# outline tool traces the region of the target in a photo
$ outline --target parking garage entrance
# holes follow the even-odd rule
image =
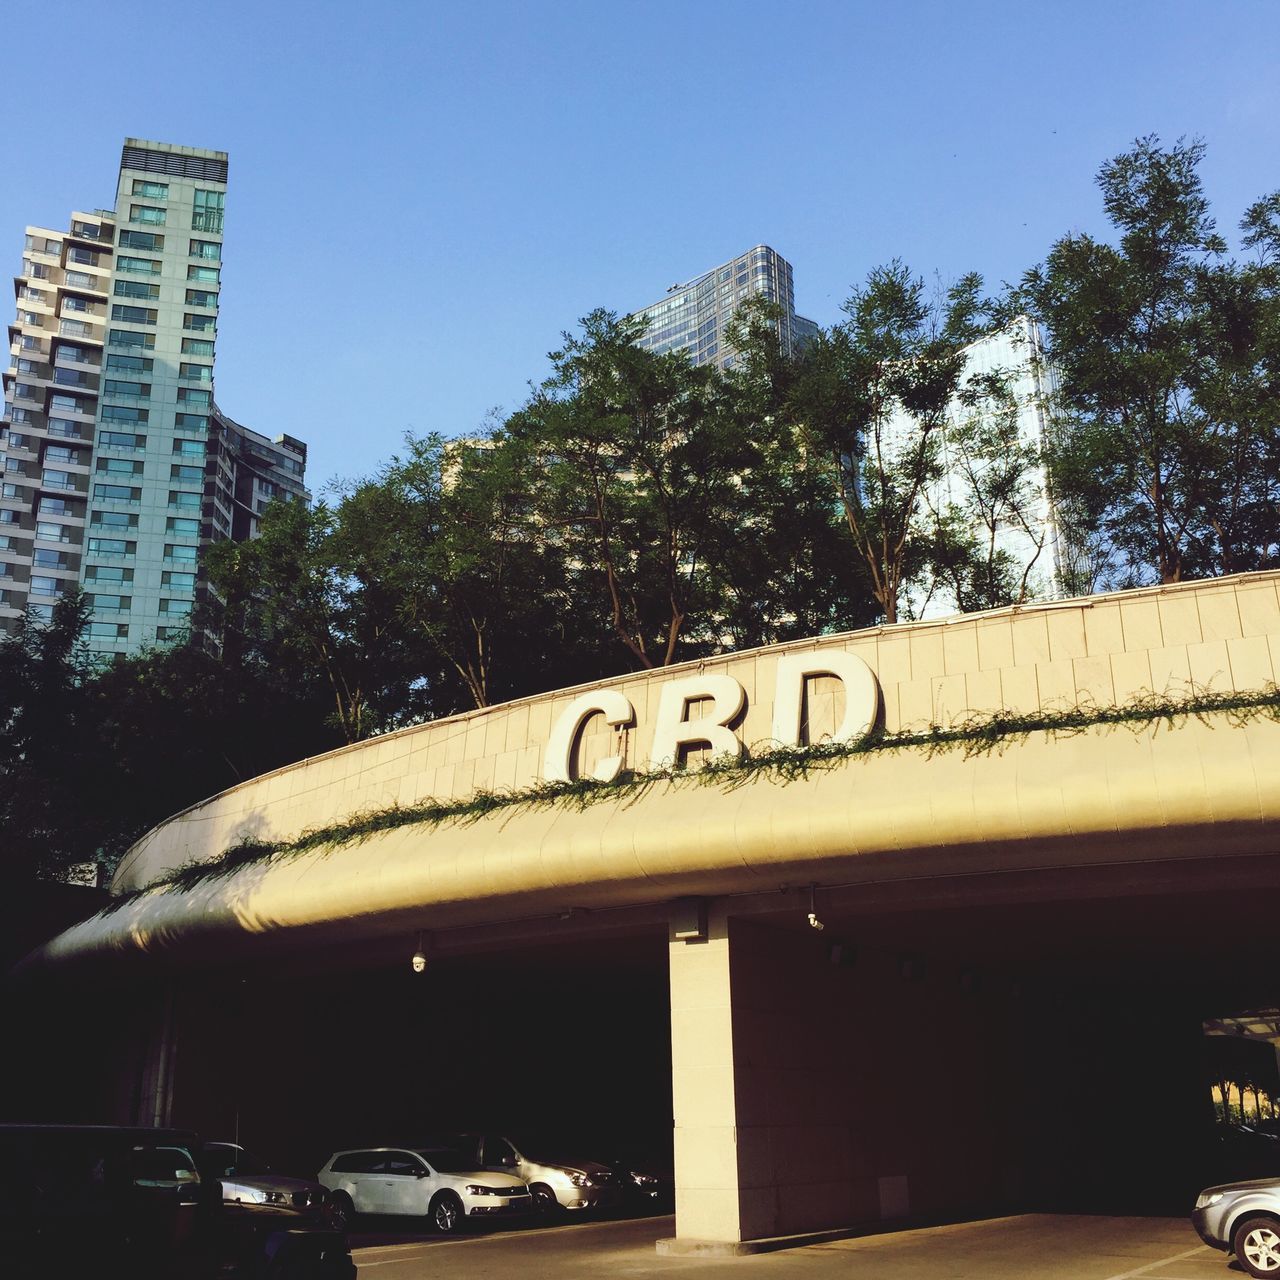
[[[164,823],[130,851],[116,877],[118,908],[66,931],[29,960],[27,974],[104,982],[140,1019],[134,1056],[116,1055],[118,1118],[178,1123],[257,1144],[305,1172],[344,1144],[415,1140],[431,1129],[538,1132],[586,1153],[617,1147],[674,1168],[678,1242],[728,1244],[898,1220],[926,1220],[1020,1209],[1185,1209],[1186,1197],[1218,1174],[1202,1046],[1204,1022],[1280,1005],[1273,911],[1280,874],[1280,719],[1271,651],[1280,652],[1280,573],[1251,575],[802,642],[550,695],[415,728],[252,780]],[[699,774],[697,760],[715,752],[741,764]],[[669,748],[682,768],[645,772]]]

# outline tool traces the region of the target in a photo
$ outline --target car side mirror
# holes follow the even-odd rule
[[[424,1168],[419,1168],[416,1172],[415,1176],[419,1178],[426,1178],[430,1176],[430,1174],[428,1170]]]

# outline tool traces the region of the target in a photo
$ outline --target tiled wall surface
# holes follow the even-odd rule
[[[1078,705],[1123,703],[1146,692],[1179,694],[1193,687],[1224,691],[1262,688],[1280,675],[1280,573],[1266,572],[913,624],[903,624],[758,650],[601,683],[624,691],[636,708],[636,724],[617,735],[597,716],[584,729],[580,759],[584,770],[598,757],[622,751],[625,768],[646,767],[661,690],[667,680],[701,671],[731,675],[745,687],[747,702],[737,733],[746,744],[769,742],[775,665],[780,653],[843,648],[862,657],[879,679],[887,730],[949,723],[1002,708],[1018,712]],[[580,690],[553,693],[397,732],[253,779],[188,811],[143,838],[123,861],[115,884],[124,888],[195,858],[212,857],[245,836],[281,839],[361,811],[533,785],[543,777],[545,746],[553,723]],[[808,740],[819,741],[833,732],[843,711],[843,689],[834,678],[820,677],[808,682]]]

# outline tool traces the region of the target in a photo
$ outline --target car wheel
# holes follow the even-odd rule
[[[428,1216],[431,1227],[440,1234],[452,1234],[459,1230],[464,1219],[464,1212],[462,1204],[458,1197],[452,1192],[441,1192],[434,1198],[429,1207]]]
[[[336,1192],[328,1200],[324,1208],[324,1217],[327,1224],[332,1230],[344,1232],[350,1230],[356,1216],[353,1203],[350,1197],[345,1192]]]
[[[534,1184],[529,1187],[533,1208],[542,1218],[550,1220],[558,1216],[560,1212],[560,1204],[551,1188],[543,1184]]]
[[[1232,1243],[1237,1260],[1252,1277],[1280,1277],[1280,1222],[1266,1217],[1249,1217],[1235,1229]]]

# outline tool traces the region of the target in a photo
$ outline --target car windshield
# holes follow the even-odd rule
[[[214,1169],[217,1177],[249,1177],[267,1174],[271,1172],[269,1165],[263,1160],[247,1150],[228,1144],[208,1144],[202,1154],[202,1164]]]
[[[476,1167],[474,1158],[455,1148],[440,1148],[420,1148],[417,1153],[436,1171],[444,1173],[458,1173],[471,1171]]]

